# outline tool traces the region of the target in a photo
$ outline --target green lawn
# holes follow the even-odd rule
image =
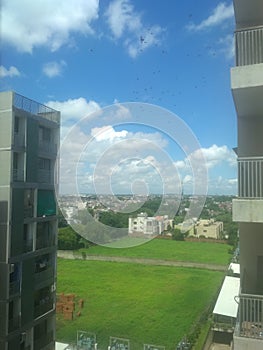
[[[125,257],[129,257],[144,258],[157,259],[174,260],[194,262],[217,264],[227,265],[230,259],[230,256],[228,252],[230,246],[226,244],[222,244],[211,242],[196,242],[180,241],[160,239],[156,239],[148,241],[137,239],[134,244],[132,239],[126,240],[123,242],[121,241],[111,244],[116,247],[116,244],[119,244],[119,248],[100,246],[93,246],[88,249],[80,249],[90,255],[118,256]],[[142,243],[142,244],[133,247],[123,248],[121,247]]]
[[[59,315],[57,323],[57,341],[75,342],[77,330],[84,330],[96,333],[100,349],[107,349],[108,341],[111,336],[131,339],[131,350],[138,350],[143,349],[143,344],[147,343],[166,346],[166,350],[174,350],[177,343],[189,330],[194,322],[202,312],[211,302],[217,291],[223,276],[221,272],[196,269],[168,267],[108,262],[76,260],[74,261],[58,259],[58,267],[57,284],[58,292],[75,293],[77,297],[83,298],[85,302],[81,316],[71,321],[64,321]],[[181,245],[187,248],[187,255],[193,259],[200,261],[197,257],[197,247],[192,243],[188,246],[188,242],[169,242],[174,249],[168,250],[167,254],[169,259],[187,260],[187,256],[183,258]],[[163,250],[163,244],[168,247],[164,241],[156,241],[131,249],[127,255],[144,253],[143,257],[164,257],[164,251],[158,252],[158,247]],[[217,256],[224,245],[215,244],[211,245],[203,244],[203,248],[198,244],[200,256],[206,255],[208,260],[211,261],[211,255]],[[96,254],[105,249],[105,254],[110,255],[115,251],[108,248],[95,247],[89,250]],[[221,254],[226,258],[227,252]],[[150,251],[148,245],[153,245]],[[123,250],[118,250],[120,256]],[[211,250],[218,252],[212,254]],[[209,255],[205,254],[207,249]]]

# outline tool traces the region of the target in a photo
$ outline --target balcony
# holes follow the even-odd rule
[[[8,328],[9,332],[11,332],[19,328],[20,326],[20,317],[19,315],[14,317],[10,319],[9,318]]]
[[[51,142],[39,141],[39,151],[42,152],[50,154],[52,154],[56,155],[57,153],[57,145],[55,143]]]
[[[54,304],[52,300],[49,300],[48,296],[46,299],[44,299],[40,300],[39,304],[36,304],[34,310],[34,317],[36,318],[41,316],[54,309]]]
[[[238,194],[239,198],[244,198],[263,199],[263,157],[252,157],[248,158],[238,158],[238,184],[239,182],[238,190]]]
[[[24,181],[24,170],[20,169],[13,169],[13,181],[22,182]]]
[[[45,237],[41,237],[37,238],[36,243],[36,250],[37,250],[54,246],[55,244],[55,235],[50,234],[50,236]]]
[[[38,182],[41,183],[45,183],[52,184],[54,183],[53,178],[51,175],[51,171],[49,170],[42,169],[38,169]]]
[[[44,282],[42,281],[46,280],[50,278],[54,278],[54,268],[52,266],[48,266],[47,268],[41,271],[39,271],[34,274],[34,278],[36,282],[40,282],[38,281]]]
[[[34,349],[41,349],[45,347],[52,342],[53,342],[54,338],[54,333],[55,332],[51,331],[49,333],[43,334],[39,337],[35,339],[34,340]]]
[[[259,26],[259,27],[243,30],[236,31],[235,35],[236,45],[236,65],[239,66],[256,64],[263,63],[263,26]]]
[[[240,222],[248,222],[263,223],[263,157],[243,157],[238,159],[238,195],[239,199],[233,199],[233,221]]]
[[[263,346],[263,295],[259,295],[247,294],[241,293],[239,297],[239,311],[237,327],[236,326],[235,335],[237,337],[242,337],[261,340],[262,342],[260,346]]]
[[[14,94],[14,98],[13,103],[15,108],[23,110],[32,114],[34,114],[42,117],[58,124],[59,126],[60,122],[60,113],[57,111],[49,107],[32,100],[19,94],[15,93]]]
[[[24,218],[32,218],[33,216],[34,209],[32,205],[31,207],[25,207],[24,210]]]

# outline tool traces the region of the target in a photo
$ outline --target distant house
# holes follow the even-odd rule
[[[129,228],[128,230],[129,234],[138,235],[150,235],[152,236],[161,234],[164,231],[168,229],[169,225],[172,225],[172,220],[169,220],[168,215],[152,217],[148,217],[147,213],[139,213],[136,218],[129,217]]]
[[[196,237],[201,237],[217,239],[221,238],[223,231],[223,222],[219,221],[215,221],[214,219],[210,219],[208,220],[200,220],[195,223],[194,232],[190,235],[194,235]]]

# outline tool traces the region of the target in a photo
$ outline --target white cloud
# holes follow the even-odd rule
[[[105,13],[107,20],[109,26],[113,36],[116,40],[122,39],[123,44],[127,51],[130,56],[134,58],[138,56],[138,54],[154,45],[158,45],[160,42],[160,36],[164,29],[157,25],[147,26],[147,27],[143,24],[141,15],[135,11],[133,6],[129,0],[113,0],[109,5],[107,10]]]
[[[236,163],[236,154],[225,145],[221,146],[218,146],[214,144],[208,148],[202,148],[190,156],[197,160],[200,158],[204,157],[206,161],[207,167],[209,169],[214,167],[223,162],[225,162],[232,166],[237,164]]]
[[[62,45],[69,44],[71,40],[71,36],[76,33],[87,34],[93,34],[91,23],[98,18],[99,0],[81,0],[71,1],[49,0],[11,0],[4,0],[2,4],[1,13],[2,11],[1,36],[2,41],[11,45],[21,52],[32,52],[35,47],[46,46],[52,51],[58,50]]]
[[[219,39],[219,43],[221,47],[220,51],[224,54],[227,59],[232,59],[235,55],[235,42],[234,35],[230,34],[224,37]]]
[[[47,77],[52,78],[58,76],[60,76],[62,73],[63,68],[66,66],[66,62],[63,60],[59,61],[61,62],[55,62],[55,61],[44,64],[43,68],[43,72]]]
[[[11,77],[19,76],[21,75],[19,71],[16,67],[12,66],[9,67],[9,69],[5,68],[2,64],[0,67],[0,78]]]
[[[72,122],[76,122],[80,120],[81,118],[89,116],[89,115],[100,110],[100,107],[98,103],[94,101],[87,101],[85,98],[82,97],[75,99],[70,99],[66,101],[61,102],[59,101],[50,101],[46,103],[44,103],[48,106],[61,112],[62,123],[68,122],[68,121]]]
[[[211,15],[200,23],[198,24],[189,24],[187,28],[192,31],[198,31],[208,29],[222,24],[228,20],[233,18],[234,16],[234,10],[233,5],[231,2],[228,6],[225,2],[220,2],[213,11]]]
[[[95,136],[96,141],[103,141],[108,140],[112,141],[113,139],[120,138],[125,138],[128,133],[128,131],[124,130],[119,132],[114,130],[112,126],[103,126],[105,127],[98,128],[94,128],[91,130],[91,134],[94,138]]]

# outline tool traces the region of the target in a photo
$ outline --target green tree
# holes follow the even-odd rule
[[[184,241],[184,235],[179,228],[175,228],[173,231],[172,235],[172,239],[175,240],[180,241]]]

